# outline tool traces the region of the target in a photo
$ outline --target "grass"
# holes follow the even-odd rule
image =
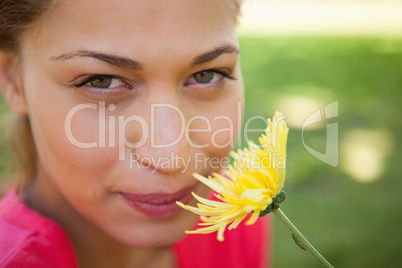
[[[340,154],[340,166],[332,167],[318,160],[306,151],[302,143],[302,134],[300,128],[291,128],[288,145],[288,170],[285,188],[287,199],[281,207],[284,212],[322,254],[336,267],[402,267],[402,233],[399,229],[402,222],[401,200],[399,191],[402,187],[402,181],[399,177],[402,172],[401,138],[402,128],[402,93],[402,39],[347,38],[267,37],[265,38],[241,38],[242,56],[242,65],[246,90],[246,119],[254,115],[271,117],[282,99],[297,96],[319,99],[325,104],[339,100],[339,117],[329,121],[339,123],[339,139],[341,145],[349,132],[355,129],[376,130],[383,130],[390,134],[392,147],[386,159],[384,170],[377,179],[369,183],[360,183],[345,172],[341,146]],[[273,256],[273,267],[319,267],[313,258],[296,246],[286,228],[275,219],[275,227]],[[325,152],[325,127],[307,131],[305,137],[306,144]],[[8,156],[3,130],[0,135],[0,178],[8,169]],[[253,122],[252,127],[263,128],[263,122]],[[5,113],[4,103],[0,98],[0,112]],[[249,138],[255,139],[259,134],[252,133]]]

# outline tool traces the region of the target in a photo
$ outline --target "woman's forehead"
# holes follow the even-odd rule
[[[146,0],[72,0],[70,1],[64,1],[45,17],[43,26],[53,26],[53,28],[66,31],[70,30],[79,31],[86,34],[102,32],[110,30],[114,31],[114,35],[121,34],[135,35],[144,34],[168,38],[175,34],[179,37],[179,33],[185,33],[187,37],[223,30],[228,32],[228,27],[235,27],[235,22],[236,10],[234,0]]]
[[[153,55],[160,53],[167,53],[180,50],[183,54],[195,55],[202,51],[206,51],[224,44],[238,44],[234,33],[235,23],[235,9],[233,0],[146,0],[119,0],[115,1],[83,0],[66,1],[59,5],[42,20],[35,32],[34,39],[49,57],[60,53],[91,48],[100,51],[137,56],[139,51]]]

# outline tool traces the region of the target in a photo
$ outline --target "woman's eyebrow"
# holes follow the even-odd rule
[[[137,61],[127,58],[119,56],[112,55],[100,52],[85,50],[78,50],[76,51],[72,51],[62,54],[58,56],[54,56],[49,59],[54,60],[66,60],[71,59],[77,57],[90,57],[98,59],[103,61],[114,66],[121,68],[137,70],[143,70],[142,64]]]
[[[229,44],[226,44],[222,46],[217,48],[216,48],[211,51],[202,54],[194,58],[191,64],[191,67],[205,63],[211,61],[216,58],[225,53],[232,53],[237,52],[235,53],[240,53],[240,52],[239,48],[233,45]]]
[[[108,54],[100,52],[85,50],[79,50],[75,51],[72,51],[56,56],[51,57],[50,59],[55,61],[62,60],[68,60],[77,57],[90,57],[98,59],[110,64],[119,68],[130,69],[138,71],[139,70],[143,70],[143,66],[140,62],[124,57],[113,55]],[[238,53],[241,51],[235,46],[230,44],[226,44],[207,52],[195,57],[191,63],[191,67],[205,63],[211,61],[216,58],[225,53]]]

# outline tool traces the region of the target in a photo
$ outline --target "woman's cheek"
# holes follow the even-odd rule
[[[56,177],[72,176],[79,173],[86,174],[90,172],[94,172],[98,173],[105,169],[108,163],[113,163],[112,158],[114,158],[113,148],[99,147],[100,125],[98,111],[94,109],[84,109],[73,111],[78,106],[67,103],[69,99],[65,99],[65,104],[55,102],[51,102],[47,105],[31,105],[31,121],[32,129],[39,157],[46,170],[51,173],[56,173],[51,171],[60,169],[59,174],[48,174]]]

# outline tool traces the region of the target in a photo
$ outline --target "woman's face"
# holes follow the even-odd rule
[[[238,61],[239,49],[234,30],[234,4],[232,0],[177,1],[156,0],[146,1],[119,0],[115,1],[76,0],[63,2],[41,20],[36,28],[25,33],[21,41],[21,62],[22,84],[39,160],[37,183],[47,187],[37,187],[61,211],[67,213],[72,208],[90,222],[120,242],[139,247],[151,247],[171,244],[182,237],[185,229],[191,229],[196,218],[175,205],[175,201],[190,202],[191,190],[205,196],[209,192],[195,181],[192,173],[196,172],[205,175],[218,171],[222,165],[218,161],[226,157],[236,139],[242,113],[243,87]]]

